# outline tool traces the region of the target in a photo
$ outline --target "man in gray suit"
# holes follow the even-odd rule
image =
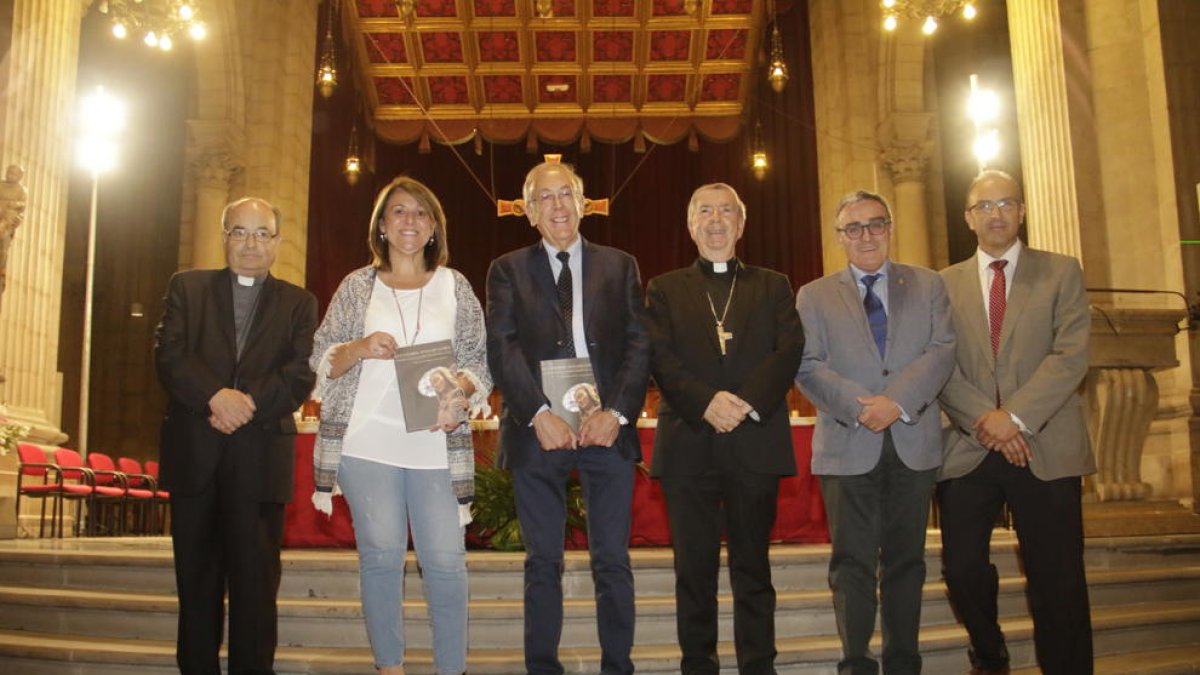
[[[938,394],[953,369],[955,340],[944,284],[935,272],[890,261],[888,254],[893,227],[888,203],[878,194],[860,191],[847,195],[834,211],[838,239],[849,260],[849,267],[803,286],[798,293],[797,305],[807,340],[796,383],[819,411],[813,442],[812,472],[820,477],[833,545],[829,578],[843,651],[839,674],[878,674],[879,665],[868,646],[874,629],[879,586],[882,605],[883,669],[888,675],[921,672],[918,637],[922,588],[925,578],[924,550],[929,504],[941,453]]]
[[[1072,257],[1026,248],[1017,238],[1025,213],[1020,186],[1008,174],[990,169],[979,174],[969,187],[965,219],[978,238],[977,255],[942,271],[958,333],[957,366],[940,399],[951,421],[937,493],[943,541],[944,575],[952,601],[970,635],[972,673],[1008,673],[1009,657],[997,619],[998,574],[989,559],[989,535],[1005,502],[1013,516],[1024,566],[1038,662],[1045,674],[1086,675],[1092,673],[1092,645],[1088,598],[1082,555],[1081,476],[1096,471],[1078,389],[1087,372],[1090,319],[1079,262]]]

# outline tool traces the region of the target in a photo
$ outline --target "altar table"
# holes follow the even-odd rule
[[[797,475],[781,480],[776,522],[772,535],[772,541],[790,543],[816,543],[828,541],[827,525],[818,480],[810,472],[812,428],[811,421],[793,419],[792,437],[798,470]],[[293,502],[287,506],[284,545],[288,547],[354,547],[354,535],[348,507],[341,496],[334,497],[334,515],[331,519],[315,510],[310,500],[313,491],[312,454],[316,434],[302,433],[296,437],[296,472]],[[658,481],[649,478],[647,471],[638,468],[635,478],[630,546],[670,546],[670,539],[664,499]],[[496,432],[492,430],[475,431],[477,463],[491,464]],[[653,451],[654,426],[643,421],[639,428],[644,464],[649,466]]]

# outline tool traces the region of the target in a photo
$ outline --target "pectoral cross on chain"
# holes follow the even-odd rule
[[[716,323],[716,334],[718,341],[721,354],[724,357],[727,353],[726,342],[733,339],[733,333],[724,330],[723,322],[718,320]]]
[[[736,289],[737,275],[737,270],[735,268],[729,294],[726,301],[722,314],[717,316],[711,295],[707,291],[705,292],[715,324],[717,338],[721,355],[723,356],[727,355],[727,347],[726,343],[733,338],[733,333],[724,329],[724,322],[728,314],[733,296]]]

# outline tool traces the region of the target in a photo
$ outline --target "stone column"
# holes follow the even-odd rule
[[[1063,49],[1058,0],[1018,0],[1007,3],[1013,67],[1016,110],[1019,126],[1029,242],[1032,247],[1081,258],[1081,247]]]
[[[25,220],[9,252],[7,283],[0,323],[0,367],[8,379],[0,388],[0,399],[7,407],[7,417],[32,425],[31,440],[47,443],[60,443],[66,439],[60,427],[61,374],[57,371],[61,302],[66,200],[81,21],[85,2],[56,0],[14,0],[11,48],[1,67],[7,87],[1,100],[3,125],[0,131],[0,165],[16,164],[24,168],[28,199]]]
[[[892,206],[895,232],[891,257],[899,262],[927,267],[931,266],[929,231],[929,219],[926,202],[925,170],[929,159],[923,143],[895,141],[883,150],[880,159],[884,166],[890,171],[895,192],[895,202]]]
[[[217,150],[195,156],[191,163],[196,199],[196,206],[192,240],[193,244],[192,269],[209,269],[225,267],[225,259],[220,230],[223,207],[228,203],[230,181],[236,170],[233,160],[227,152]]]

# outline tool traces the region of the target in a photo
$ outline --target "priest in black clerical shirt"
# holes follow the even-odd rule
[[[659,479],[666,499],[675,558],[678,639],[682,650],[681,671],[685,675],[718,673],[717,586],[722,527],[725,523],[734,600],[734,626],[738,671],[743,675],[775,674],[774,614],[776,605],[768,554],[780,477],[796,473],[786,396],[802,356],[804,337],[788,278],[777,272],[744,264],[735,257],[735,247],[745,228],[745,207],[731,186],[715,182],[696,189],[688,206],[688,229],[700,252],[695,264],[652,279],[647,289],[648,323],[652,346],[652,372],[661,392],[651,474]]]

